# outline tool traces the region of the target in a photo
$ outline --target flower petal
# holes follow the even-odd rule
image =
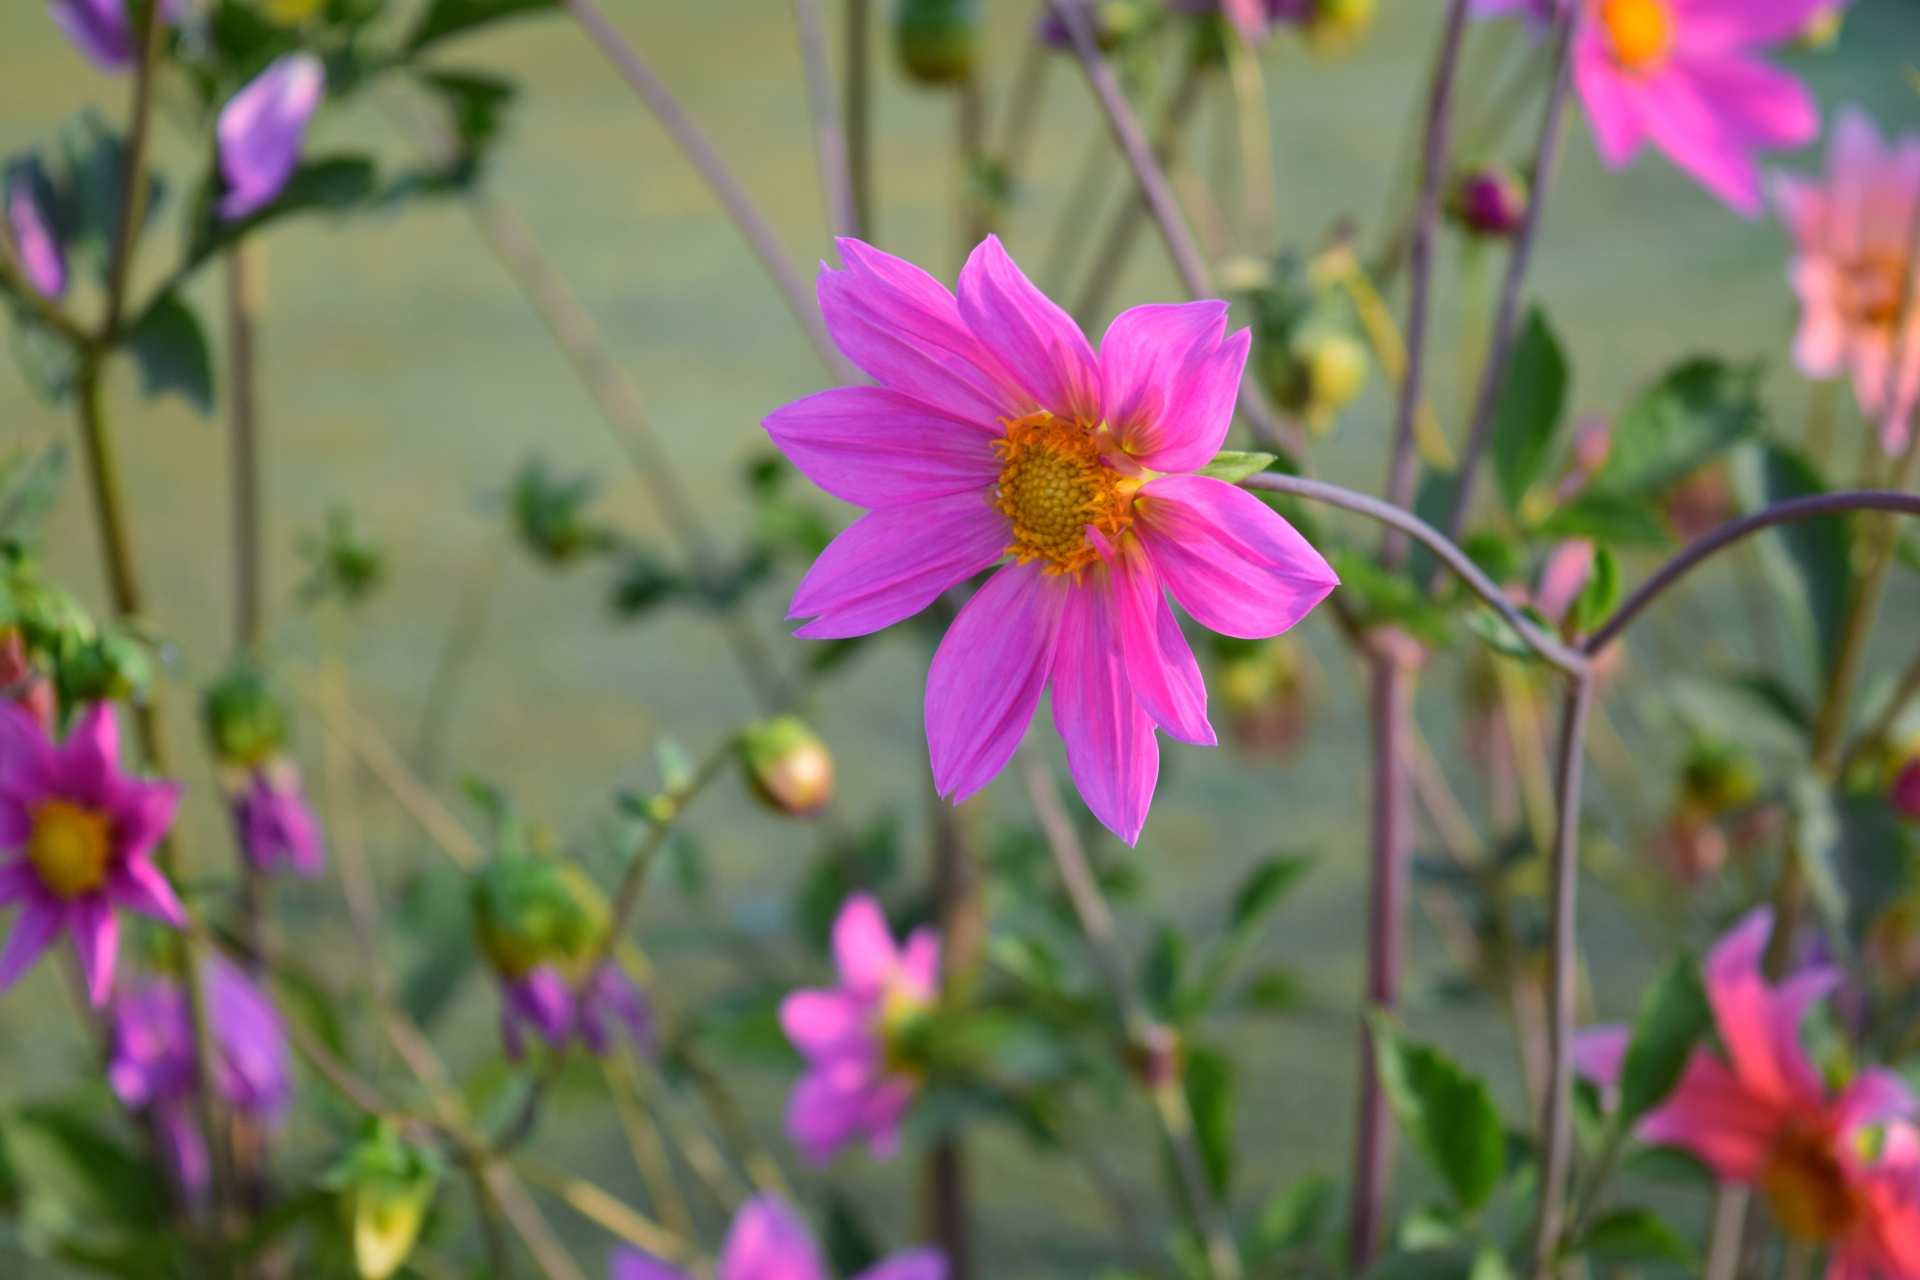
[[[326,85],[325,65],[314,54],[298,52],[277,59],[229,100],[220,113],[216,128],[221,173],[228,189],[219,202],[219,214],[226,219],[244,218],[271,203],[283,192],[298,166],[308,123],[324,96]]]
[[[123,862],[111,872],[107,887],[108,896],[115,903],[178,928],[185,928],[187,913],[166,876],[149,860],[143,857]]]
[[[106,700],[91,704],[56,751],[55,782],[63,797],[88,808],[103,810],[108,808],[114,792],[119,752],[117,721],[114,705]]]
[[[1236,638],[1266,638],[1290,629],[1338,586],[1338,577],[1322,556],[1279,515],[1252,494],[1212,477],[1166,476],[1144,485],[1136,500],[1134,526],[1173,598],[1205,627]]]
[[[722,1250],[717,1269],[717,1280],[828,1280],[828,1272],[804,1222],[781,1199],[763,1195],[745,1203],[737,1213]]]
[[[1218,738],[1207,718],[1207,692],[1200,668],[1166,598],[1160,578],[1138,539],[1126,539],[1110,573],[1115,625],[1133,695],[1152,718],[1175,739],[1199,745],[1217,745]]]
[[[1039,562],[1006,567],[990,578],[960,612],[932,659],[925,695],[925,717],[933,775],[938,793],[958,803],[987,785],[1012,756],[1029,726],[1052,668],[1062,611],[1071,588],[1067,578],[1045,574]]]
[[[897,980],[901,989],[912,996],[929,1001],[937,998],[940,981],[940,941],[937,931],[923,925],[913,931],[902,948]]]
[[[95,1007],[103,1007],[111,993],[119,942],[118,919],[104,894],[89,894],[72,900],[67,906],[68,927],[90,997]]]
[[[788,617],[815,619],[796,630],[798,637],[828,639],[863,635],[888,627],[923,610],[950,587],[995,564],[1004,554],[1012,538],[1005,514],[988,505],[985,493],[963,493],[919,503],[869,512],[835,538],[806,574],[795,594]]]
[[[1572,1046],[1572,1059],[1574,1071],[1603,1091],[1616,1090],[1631,1038],[1631,1029],[1623,1024],[1607,1024],[1588,1027],[1575,1033]]]
[[[1838,974],[1828,968],[1805,970],[1775,990],[1761,972],[1761,962],[1775,921],[1771,909],[1763,906],[1749,913],[1712,949],[1705,968],[1705,984],[1720,1035],[1734,1072],[1747,1091],[1778,1106],[1822,1104],[1826,1095],[1821,1080],[1798,1038],[1807,1008],[1837,985]]]
[[[14,922],[4,948],[0,953],[0,991],[11,987],[35,962],[60,933],[65,923],[65,910],[55,902],[37,897],[26,901]]]
[[[1159,752],[1152,719],[1134,696],[1129,682],[1110,590],[1089,586],[1071,593],[1062,622],[1053,673],[1053,719],[1066,747],[1069,770],[1083,799],[1096,817],[1131,846],[1136,843],[1150,807],[1158,773]]]
[[[939,409],[990,428],[1004,419],[1029,413],[1034,404],[994,356],[973,335],[961,317],[956,299],[938,281],[915,265],[850,238],[836,240],[846,270],[823,269],[815,288],[826,324],[836,344],[852,362],[888,388]]]
[[[1723,1182],[1751,1184],[1759,1178],[1779,1132],[1784,1114],[1778,1107],[1749,1093],[1738,1078],[1708,1050],[1696,1048],[1672,1095],[1640,1121],[1635,1132],[1647,1144],[1677,1146],[1697,1156]]]
[[[1250,342],[1250,332],[1244,330],[1223,341],[1228,309],[1225,302],[1208,301],[1174,305],[1148,305],[1131,308],[1116,318],[1103,338],[1099,355],[1105,419],[1117,442],[1132,458],[1150,470],[1171,473],[1192,472],[1206,465],[1218,452],[1228,432]]]
[[[1857,1127],[1882,1124],[1897,1118],[1912,1118],[1916,1111],[1916,1099],[1904,1080],[1890,1071],[1880,1068],[1868,1068],[1849,1083],[1835,1103],[1835,1118],[1844,1135]]]
[[[1606,46],[1606,37],[1591,24],[1584,24],[1576,37],[1574,76],[1603,164],[1615,171],[1623,170],[1633,162],[1647,138],[1641,103],[1633,85],[1617,72]]]
[[[864,1003],[838,991],[803,989],[792,992],[782,1000],[779,1010],[780,1024],[790,1043],[803,1057],[813,1060],[865,1051],[873,1042],[867,1028],[868,1007]]]
[[[631,1248],[622,1247],[615,1250],[609,1260],[609,1280],[692,1280],[686,1272]]]
[[[37,872],[31,863],[23,860],[0,865],[0,906],[9,905],[24,898],[36,896],[42,892],[41,882]]]
[[[173,827],[182,793],[182,784],[175,781],[148,782],[130,779],[120,779],[108,807],[112,821],[116,857],[127,860],[147,857]]]
[[[921,1247],[893,1255],[856,1276],[854,1280],[947,1280],[949,1269],[945,1254],[935,1247]]]
[[[881,991],[893,976],[898,963],[898,952],[885,917],[877,901],[870,894],[860,893],[849,897],[839,911],[833,927],[832,942],[836,966],[846,986],[854,992],[864,993]]]
[[[876,387],[840,387],[822,391],[781,408],[763,422],[776,445],[812,481],[831,495],[864,508],[900,507],[963,492],[979,493],[991,487],[1002,468],[994,449],[995,435],[978,424],[937,411],[906,395]]]
[[[860,1135],[868,1104],[867,1095],[874,1083],[871,1065],[849,1059],[838,1059],[822,1064],[800,1076],[790,1095],[785,1118],[786,1131],[808,1162],[817,1166],[831,1161],[840,1149]]]
[[[1073,319],[1026,278],[1006,253],[997,236],[990,235],[974,249],[960,275],[957,292],[960,312],[972,334],[995,355],[1039,406],[1061,418],[1092,425],[1101,419],[1101,378],[1099,364],[1089,343]]]

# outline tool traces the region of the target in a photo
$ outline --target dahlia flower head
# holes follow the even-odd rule
[[[714,1280],[832,1280],[832,1273],[804,1221],[784,1201],[769,1195],[745,1201],[735,1216],[714,1271]],[[922,1247],[893,1255],[855,1276],[851,1280],[945,1280],[949,1270],[944,1254],[937,1249]],[[612,1255],[609,1280],[693,1280],[690,1272],[629,1248],[621,1248]]]
[[[226,188],[218,204],[219,216],[230,221],[245,218],[273,202],[284,190],[298,167],[309,121],[324,97],[326,82],[324,66],[318,57],[301,51],[277,59],[229,100],[220,112],[216,127],[220,171]]]
[[[1834,0],[1472,0],[1477,16],[1520,16],[1540,35],[1561,15],[1574,10],[1573,74],[1604,164],[1617,171],[1629,167],[1649,141],[1736,212],[1757,218],[1764,206],[1757,154],[1764,150],[1797,148],[1819,134],[1818,103],[1799,80],[1760,57],[1764,51],[1796,40],[1832,12]]]
[[[1799,1030],[1808,1010],[1834,990],[1840,973],[1828,965],[1806,965],[1775,987],[1760,970],[1774,922],[1770,907],[1751,912],[1716,945],[1705,965],[1705,983],[1721,1047],[1696,1047],[1672,1095],[1639,1122],[1637,1133],[1647,1143],[1683,1148],[1704,1163],[1722,1183],[1755,1187],[1764,1193],[1786,1235],[1827,1248],[1829,1280],[1920,1276],[1920,1131],[1915,1128],[1916,1103],[1904,1083],[1889,1070],[1868,1067],[1837,1091],[1831,1089],[1802,1045]]]
[[[901,1060],[900,1041],[936,1005],[939,985],[939,940],[932,928],[917,928],[902,947],[897,947],[877,900],[860,893],[845,901],[832,928],[832,949],[841,984],[833,989],[800,989],[785,998],[779,1012],[782,1029],[808,1065],[789,1098],[786,1130],[810,1162],[824,1165],[844,1146],[864,1136],[874,1159],[889,1160],[898,1152],[900,1123],[921,1082],[915,1070]]]
[[[31,714],[13,703],[0,704],[0,906],[20,907],[0,956],[0,991],[14,984],[64,931],[71,938],[93,1004],[103,1005],[111,992],[119,939],[118,908],[129,908],[180,929],[187,920],[181,902],[151,856],[174,822],[182,788],[178,782],[140,779],[120,771],[118,726],[112,703],[88,706],[64,742],[57,743]]]
[[[1338,584],[1326,560],[1261,499],[1222,480],[1195,474],[1218,454],[1230,424],[1250,341],[1247,330],[1228,335],[1226,302],[1136,306],[1113,320],[1097,355],[1070,316],[1032,285],[991,235],[972,252],[953,294],[920,268],[850,238],[838,242],[845,270],[823,269],[816,288],[827,326],[840,350],[881,385],[829,388],[776,411],[764,423],[775,443],[816,485],[868,512],[832,542],[801,581],[790,610],[802,638],[845,638],[877,631],[919,613],[947,590],[1009,559],[962,608],[931,662],[924,710],[934,782],[955,803],[984,788],[1012,758],[1047,687],[1074,781],[1097,818],[1131,844],[1139,838],[1158,776],[1157,728],[1184,742],[1215,745],[1200,669],[1166,598],[1168,593],[1204,627],[1239,638],[1264,638],[1289,630]]]
[[[130,24],[127,0],[52,0],[47,9],[48,15],[77,50],[101,72],[119,74],[131,70],[137,61],[136,33]],[[183,0],[159,0],[161,22],[168,24],[178,23],[183,15]]]
[[[1920,230],[1920,132],[1884,141],[1869,115],[1851,106],[1840,113],[1828,151],[1828,171],[1824,181],[1779,174],[1774,182],[1774,201],[1796,247],[1788,276],[1803,309],[1793,351],[1797,367],[1809,378],[1826,379],[1849,374],[1861,412],[1878,425],[1884,449],[1896,455],[1907,447],[1920,390],[1920,319],[1913,313],[1920,291],[1920,259],[1915,256],[1915,236]]]
[[[209,1185],[209,1157],[194,1106],[198,1056],[189,1003],[180,981],[152,977],[137,981],[114,997],[108,1083],[129,1109],[151,1111],[181,1185],[196,1200],[204,1195]],[[205,1005],[216,1058],[211,1078],[216,1091],[234,1111],[271,1125],[282,1121],[291,1103],[294,1086],[284,1024],[274,1004],[234,966],[215,956],[204,967]]]

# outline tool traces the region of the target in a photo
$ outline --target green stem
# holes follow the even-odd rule
[[[871,60],[872,0],[846,0],[846,29],[844,111],[847,163],[855,213],[855,234],[870,243],[877,240],[873,187],[871,104]]]
[[[165,28],[160,19],[161,0],[148,0],[139,7],[138,30],[140,57],[135,69],[130,111],[123,190],[107,284],[107,303],[100,330],[101,339],[109,343],[119,334],[135,244],[146,216],[149,191],[146,176],[146,158],[150,137],[154,88]]]
[[[227,294],[229,333],[229,392],[234,618],[234,647],[238,653],[257,652],[263,640],[264,624],[262,494],[255,345],[255,328],[259,302],[256,246],[244,240],[227,254]]]

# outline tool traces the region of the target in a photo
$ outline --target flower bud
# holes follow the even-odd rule
[[[979,0],[898,0],[895,12],[895,34],[897,51],[909,76],[924,84],[937,85],[957,82],[970,77],[977,62],[980,42]]]
[[[1678,482],[1664,494],[1663,513],[1672,532],[1683,542],[1691,542],[1716,528],[1731,518],[1734,510],[1734,499],[1730,482],[1724,464],[1716,462],[1703,467]]]
[[[1316,52],[1326,53],[1342,51],[1357,43],[1371,27],[1376,11],[1376,0],[1313,0],[1312,13],[1305,24],[1304,33],[1309,43]]]
[[[824,743],[802,719],[786,715],[751,725],[740,735],[739,754],[752,792],[769,808],[790,817],[813,817],[831,800],[836,786],[833,759]]]
[[[1504,239],[1516,235],[1524,224],[1529,207],[1529,192],[1519,179],[1503,168],[1489,167],[1471,172],[1461,179],[1454,192],[1450,212],[1468,230],[1483,237]]]
[[[477,941],[497,975],[510,982],[522,980],[542,965],[569,964],[587,954],[606,925],[607,907],[593,886],[573,865],[542,857],[512,856],[495,858],[474,879],[472,900]]]
[[[1920,754],[1916,754],[1907,760],[1895,774],[1889,793],[1889,802],[1897,814],[1908,821],[1920,822]]]
[[[339,1194],[341,1211],[352,1243],[356,1268],[363,1280],[386,1280],[401,1269],[413,1252],[443,1170],[436,1154],[407,1142],[387,1121],[376,1122],[343,1161],[330,1172],[324,1184]]]
[[[284,758],[273,758],[246,772],[236,772],[229,784],[230,809],[240,847],[252,866],[266,875],[291,873],[305,879],[316,879],[325,869],[325,851],[320,826],[309,804],[297,765]]]
[[[52,735],[57,711],[56,701],[51,683],[33,664],[27,652],[24,635],[19,627],[9,627],[0,632],[0,699],[14,703],[31,715],[44,731]]]
[[[1654,849],[1656,855],[1682,884],[1691,886],[1713,874],[1726,862],[1728,842],[1725,832],[1705,816],[1683,806],[1656,837]]]
[[[1717,816],[1750,803],[1759,795],[1762,780],[1759,767],[1748,752],[1731,743],[1704,741],[1694,744],[1682,766],[1681,787],[1683,805],[1708,815]]]
[[[1797,35],[1795,42],[1800,48],[1818,51],[1828,51],[1837,44],[1846,15],[1850,0],[1834,0],[1834,2],[1820,7],[1811,17]]]
[[[91,702],[128,700],[144,693],[152,680],[152,663],[146,648],[135,637],[115,632],[97,635],[84,642],[60,667],[61,693],[68,705]]]
[[[257,664],[242,661],[209,687],[203,698],[203,716],[214,754],[221,763],[248,769],[256,768],[281,751],[289,733],[289,714],[266,672]]]

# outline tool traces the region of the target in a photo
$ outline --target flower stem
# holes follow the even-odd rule
[[[844,130],[848,176],[854,211],[854,234],[872,243],[878,238],[873,191],[871,93],[872,73],[871,37],[872,25],[872,0],[846,0],[846,20]]]
[[[933,891],[941,946],[942,1004],[950,1008],[969,1002],[983,961],[987,925],[982,866],[962,827],[960,811],[936,794],[928,794],[934,865]],[[929,1151],[925,1167],[930,1237],[947,1255],[952,1280],[970,1280],[976,1273],[972,1244],[964,1146],[958,1133],[949,1133]]]
[[[134,73],[122,193],[108,273],[106,305],[99,332],[101,343],[111,343],[119,335],[135,245],[146,216],[149,190],[146,172],[146,158],[150,137],[154,88],[165,30],[160,14],[162,0],[149,0],[137,5],[139,56]]]
[[[835,236],[858,236],[861,222],[857,210],[858,202],[849,168],[849,153],[846,123],[835,102],[820,0],[793,0],[797,35],[801,52],[814,128],[817,159],[829,226]]]
[[[244,239],[226,254],[229,337],[229,392],[234,618],[234,647],[237,653],[257,652],[263,639],[264,611],[261,462],[259,448],[258,399],[255,329],[260,302],[257,246]]]

